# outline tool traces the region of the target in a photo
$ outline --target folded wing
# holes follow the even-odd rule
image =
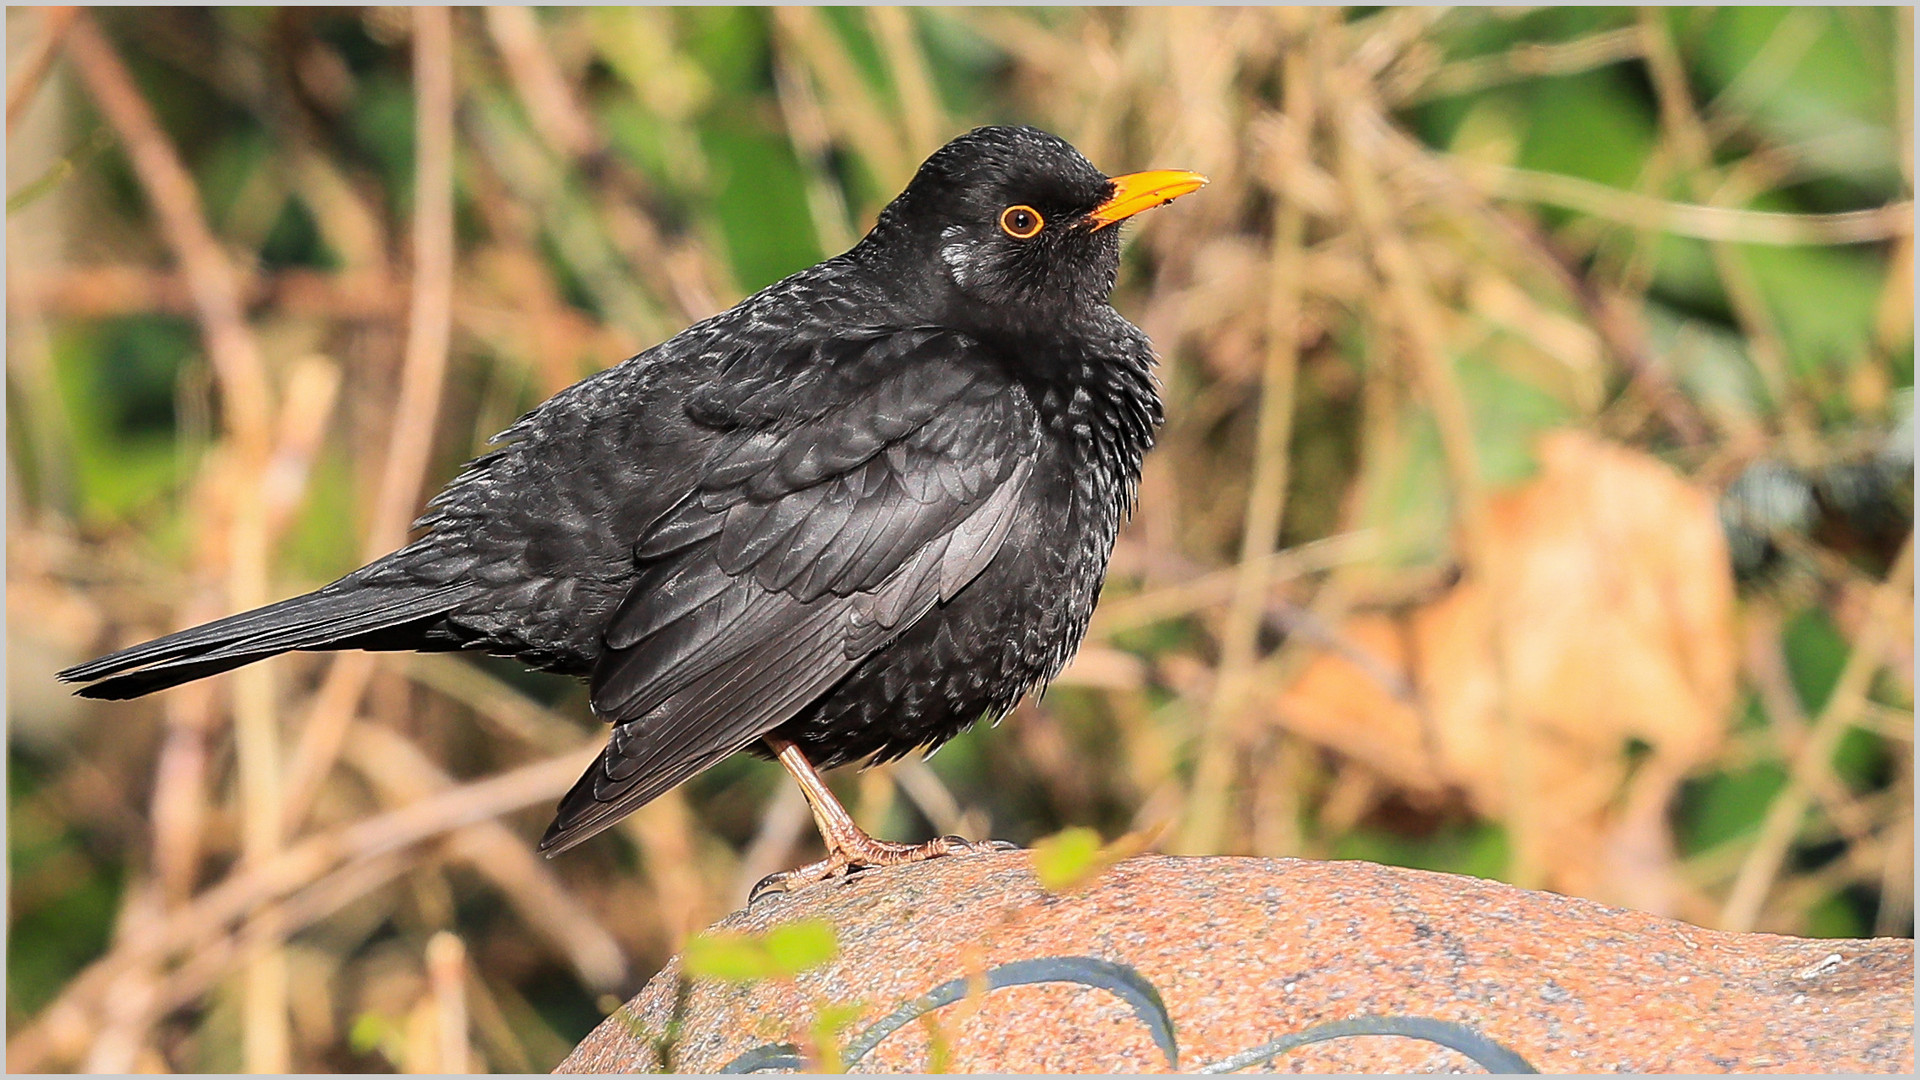
[[[873,339],[856,355],[759,383],[754,394],[696,401],[692,411],[701,422],[721,430],[696,489],[637,542],[644,572],[607,626],[604,652],[591,677],[591,699],[596,711],[615,725],[607,750],[565,798],[541,848],[557,853],[586,839],[658,795],[775,729],[833,687],[867,656],[971,582],[999,552],[1021,505],[1037,441],[1038,422],[1024,392],[969,355],[966,340],[928,331]]]

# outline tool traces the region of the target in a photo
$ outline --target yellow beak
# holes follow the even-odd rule
[[[1182,170],[1154,170],[1112,177],[1113,191],[1109,198],[1088,215],[1095,231],[1147,210],[1166,204],[1174,199],[1197,190],[1209,182],[1205,176]]]

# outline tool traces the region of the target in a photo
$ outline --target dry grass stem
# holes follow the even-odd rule
[[[41,34],[22,58],[7,84],[6,109],[6,133],[11,138],[17,121],[32,103],[59,55],[66,34],[80,8],[73,6],[50,6],[41,9]]]
[[[8,148],[18,159],[8,233],[8,557],[13,1069],[547,1069],[600,1017],[594,999],[632,987],[761,878],[815,853],[806,801],[763,766],[731,761],[630,815],[606,838],[549,864],[532,847],[542,816],[605,741],[580,686],[464,655],[296,654],[130,703],[77,701],[51,675],[90,656],[312,587],[404,543],[424,493],[538,401],[854,239],[939,142],[979,123],[1028,122],[1066,137],[1105,172],[1192,167],[1210,186],[1127,227],[1112,303],[1154,341],[1166,413],[1084,645],[1048,694],[938,756],[830,778],[868,826],[1027,841],[1070,825],[1168,835],[1177,849],[1402,861],[1508,879],[1698,922],[1802,933],[1912,932],[1911,387],[1913,308],[1911,10],[1058,9],[528,9],[500,6],[463,15],[439,9],[48,9],[14,12]]]
[[[758,828],[740,856],[739,865],[727,890],[730,898],[745,898],[760,879],[789,865],[789,855],[812,827],[812,819],[806,800],[797,787],[789,784],[781,786],[761,811]]]
[[[618,986],[627,976],[626,961],[618,942],[593,913],[566,891],[548,863],[528,847],[524,839],[497,822],[488,821],[467,827],[454,836],[450,851],[495,886],[509,901],[525,924],[556,945],[589,988],[602,991]],[[400,807],[452,790],[457,785],[412,742],[383,726],[361,722],[351,727],[346,758],[355,770],[366,778],[389,806]]]
[[[469,1014],[466,991],[468,966],[465,944],[454,934],[444,930],[436,933],[428,942],[425,959],[435,1016],[437,1071],[444,1074],[463,1074],[472,1072],[468,1042]]]
[[[35,1072],[61,1051],[76,1024],[84,1025],[121,973],[129,969],[194,954],[252,913],[327,876],[380,859],[461,828],[559,797],[600,750],[597,739],[592,745],[458,787],[296,842],[260,866],[242,868],[165,918],[138,939],[121,942],[68,983],[58,998],[7,1044],[10,1066]],[[280,933],[292,932],[282,923]]]
[[[1306,215],[1298,200],[1291,198],[1284,174],[1274,178],[1275,204],[1264,361],[1252,476],[1241,538],[1238,580],[1222,636],[1221,656],[1207,713],[1195,739],[1199,755],[1179,842],[1182,851],[1197,853],[1222,851],[1227,839],[1227,812],[1235,764],[1243,758],[1249,740],[1245,722],[1250,672],[1257,659],[1259,631],[1269,603],[1271,563],[1265,558],[1278,544],[1287,491],[1300,341]],[[1284,77],[1285,123],[1299,145],[1289,149],[1306,158],[1318,124],[1312,88],[1318,75],[1306,69],[1317,61],[1305,37],[1286,60]]]
[[[1561,43],[1525,43],[1499,53],[1446,64],[1435,69],[1418,88],[1411,101],[1468,94],[1498,86],[1544,76],[1567,76],[1634,59],[1644,54],[1638,32],[1630,27],[1596,33]]]
[[[1802,819],[1821,780],[1831,777],[1833,751],[1863,705],[1898,621],[1911,610],[1913,581],[1913,539],[1910,535],[1887,579],[1875,589],[1864,625],[1830,694],[1794,756],[1787,786],[1773,799],[1762,822],[1756,842],[1745,857],[1719,919],[1720,928],[1743,931],[1755,929],[1768,894],[1799,831]]]
[[[223,383],[226,418],[238,451],[226,465],[225,483],[230,486],[229,600],[238,611],[268,602],[268,525],[263,484],[267,478],[272,402],[263,359],[240,306],[238,278],[207,225],[196,186],[116,53],[89,16],[77,16],[68,33],[69,52],[100,108],[120,138],[186,276],[213,364]],[[245,859],[257,864],[272,858],[281,843],[281,763],[271,670],[251,667],[233,678]],[[290,1063],[286,1029],[286,979],[283,959],[271,950],[251,958],[247,971],[243,1036],[246,1065],[255,1071],[284,1072]]]
[[[1560,207],[1634,228],[1719,243],[1795,246],[1880,243],[1913,234],[1914,204],[1907,200],[1872,209],[1819,214],[1764,211],[1712,205],[1678,203],[1569,176],[1450,157],[1448,163],[1491,197]]]
[[[399,391],[384,466],[364,547],[369,559],[403,545],[429,466],[447,366],[451,327],[454,258],[453,215],[454,90],[451,16],[447,9],[422,7],[415,10],[414,54],[416,159],[413,234],[413,287]],[[367,654],[346,654],[333,663],[305,723],[284,798],[289,822],[298,823],[339,753],[345,731],[376,666]]]
[[[258,460],[266,451],[272,402],[265,365],[243,313],[238,276],[207,225],[198,189],[121,60],[88,13],[75,14],[67,36],[67,54],[125,150],[169,246],[183,272],[205,337],[209,356],[222,383],[224,415],[244,460]]]
[[[910,161],[924,157],[937,148],[948,134],[948,123],[928,69],[925,55],[916,38],[913,16],[908,9],[891,6],[867,8],[867,17],[873,26],[886,57],[900,100],[900,111],[905,127],[907,156]]]
[[[697,932],[718,915],[707,879],[698,869],[703,858],[720,862],[714,877],[727,873],[726,860],[715,860],[715,845],[693,818],[687,806],[685,792],[671,791],[622,821],[621,827],[637,844],[656,898],[654,912],[661,940],[669,950],[677,950],[686,937]]]
[[[896,190],[910,178],[917,162],[911,160],[892,133],[897,129],[860,75],[859,66],[827,24],[819,10],[810,8],[779,8],[774,16],[780,40],[792,45],[821,89],[823,111],[837,138],[858,149],[883,189]]]
[[[1886,829],[1882,848],[1884,855],[1879,883],[1880,901],[1873,928],[1874,936],[1900,936],[1909,926],[1914,915],[1914,827],[1910,810],[1914,802],[1913,768],[1910,759],[1896,763],[1900,781],[1893,787],[1899,798],[1895,799],[1896,811]]]
[[[1711,241],[1710,247],[1721,286],[1749,342],[1749,352],[1783,425],[1789,450],[1803,458],[1811,438],[1804,402],[1792,399],[1787,352],[1771,309],[1766,304],[1743,253],[1723,241]],[[1642,8],[1639,15],[1647,56],[1647,67],[1658,97],[1664,132],[1685,171],[1697,198],[1710,203],[1719,194],[1714,173],[1712,141],[1692,101],[1684,69],[1661,16],[1655,9]],[[1908,205],[1906,231],[1911,233],[1911,209]]]
[[[1543,862],[1533,809],[1535,800],[1530,731],[1516,711],[1509,695],[1511,665],[1506,655],[1509,621],[1500,610],[1505,594],[1493,552],[1492,535],[1468,411],[1453,369],[1432,297],[1404,238],[1392,228],[1368,149],[1377,143],[1380,118],[1367,106],[1364,86],[1348,85],[1335,91],[1344,103],[1336,123],[1341,173],[1353,204],[1354,216],[1367,239],[1415,374],[1436,420],[1462,540],[1465,572],[1485,583],[1491,606],[1487,646],[1493,675],[1495,706],[1504,730],[1503,763],[1507,777],[1504,813],[1512,851],[1507,873],[1514,883],[1529,887],[1539,883]]]
[[[380,555],[404,542],[430,459],[448,360],[455,258],[453,228],[454,85],[451,16],[447,8],[415,8],[414,62],[415,78],[415,169],[412,296],[395,420],[366,546],[369,555]]]
[[[1176,583],[1129,595],[1106,598],[1097,609],[1088,633],[1090,642],[1099,641],[1158,622],[1185,617],[1232,600],[1245,573],[1243,565],[1239,563]],[[1270,589],[1304,576],[1368,559],[1379,551],[1379,536],[1374,532],[1363,531],[1339,534],[1260,556]]]
[[[855,238],[849,222],[848,208],[840,188],[831,176],[829,158],[832,148],[827,125],[811,87],[797,71],[795,62],[784,52],[774,60],[774,78],[785,125],[796,156],[803,168],[810,219],[822,253],[836,253],[849,247]]]
[[[542,33],[537,16],[531,8],[494,5],[485,10],[485,23],[529,116],[538,120],[534,128],[558,154],[577,159],[601,153],[603,142],[542,39]]]

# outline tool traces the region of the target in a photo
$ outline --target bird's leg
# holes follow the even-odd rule
[[[749,903],[770,892],[788,892],[862,868],[900,865],[952,854],[1011,850],[1013,845],[997,841],[975,843],[956,836],[943,836],[916,846],[875,839],[859,827],[796,744],[769,737],[766,741],[803,792],[827,849],[827,858],[787,872],[772,874],[758,882],[749,895]]]

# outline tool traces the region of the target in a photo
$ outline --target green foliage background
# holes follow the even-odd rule
[[[1109,170],[1180,165],[1182,101],[1145,62],[1159,14],[1118,10],[913,9],[905,17],[934,108],[917,107],[899,45],[870,10],[830,7],[793,20],[760,8],[540,11],[539,31],[592,136],[572,154],[515,81],[480,10],[455,12],[457,296],[453,353],[428,488],[544,396],[825,255],[858,234],[920,156],[976,122],[1032,122],[1072,137]],[[1556,425],[1589,425],[1658,454],[1721,497],[1749,628],[1768,626],[1803,714],[1818,716],[1859,633],[1852,604],[1897,561],[1912,518],[1911,14],[1890,9],[1684,8],[1659,12],[1708,131],[1717,195],[1744,209],[1822,215],[1907,203],[1906,233],[1880,243],[1738,246],[1761,321],[1742,311],[1709,244],[1546,203],[1512,202],[1585,273],[1630,297],[1688,409],[1708,422],[1706,446],[1683,446],[1609,367],[1592,401],[1557,375],[1468,352],[1457,358],[1485,481],[1498,489],[1531,475],[1533,436]],[[165,703],[81,707],[45,678],[59,666],[181,623],[188,598],[222,603],[199,483],[223,446],[215,379],[138,177],[80,82],[59,62],[8,140],[9,1034],[20,1034],[152,904],[149,801],[168,722]],[[337,366],[341,394],[271,567],[277,597],[358,566],[404,335],[414,129],[409,20],[405,9],[108,9],[94,13],[197,183],[209,226],[255,288],[248,311],[275,373],[312,354]],[[470,870],[436,854],[293,939],[296,985],[326,988],[294,1035],[298,1068],[371,1070],[405,1065],[423,941],[443,928],[460,934],[492,1013],[476,1038],[489,1067],[546,1069],[692,929],[661,916],[660,848],[624,832],[556,869],[604,920],[632,963],[620,986],[590,987]],[[1348,11],[1314,26],[1332,55],[1375,32],[1396,43],[1379,81],[1392,120],[1434,151],[1688,204],[1702,201],[1635,42],[1646,26],[1631,9],[1555,8],[1521,11]],[[1205,703],[1167,672],[1173,656],[1215,662],[1219,609],[1117,635],[1109,644],[1150,672],[1131,693],[1064,685],[1000,729],[971,731],[930,763],[971,824],[1023,843],[1078,824],[1116,836],[1139,822],[1138,758],[1160,752],[1182,776]],[[1170,424],[1141,524],[1123,545],[1110,595],[1131,595],[1171,565],[1193,572],[1235,562],[1261,397],[1257,363],[1180,321],[1174,300],[1208,280],[1179,261],[1177,227],[1263,240],[1272,200],[1251,186],[1237,204],[1150,226],[1128,252],[1116,305],[1152,330],[1166,353]],[[1282,547],[1325,538],[1357,522],[1385,533],[1384,567],[1413,574],[1448,562],[1453,506],[1436,427],[1415,408],[1399,456],[1377,460],[1359,430],[1369,389],[1401,378],[1368,360],[1383,345],[1357,304],[1302,365]],[[1769,929],[1815,935],[1911,934],[1911,873],[1892,852],[1911,843],[1911,636],[1832,759],[1840,789],[1801,825]],[[1383,794],[1371,811],[1329,827],[1317,801],[1346,764],[1307,750],[1292,851],[1500,877],[1512,857],[1502,825],[1465,807]],[[1690,776],[1670,815],[1679,857],[1702,897],[1717,898],[1787,778],[1791,752],[1747,681],[1730,742],[1713,767]],[[764,763],[736,759],[686,785],[683,836],[702,921],[739,902],[729,890],[782,779]],[[406,733],[458,778],[482,778],[528,759],[461,704],[389,672],[374,687],[367,714]],[[210,1072],[240,1067],[238,993],[230,979],[152,1023],[141,1061]],[[234,858],[230,739],[215,730],[202,888]],[[1219,92],[1238,118],[1272,111],[1280,88],[1256,78],[1263,38],[1227,41],[1195,37],[1243,64]],[[482,661],[481,676],[587,728],[580,688]],[[911,799],[849,781],[869,825],[906,838],[936,825]],[[1428,243],[1470,250],[1477,224],[1434,209],[1420,224]],[[1244,780],[1235,850],[1259,851],[1260,774]],[[9,77],[44,25],[35,12],[9,9]],[[346,821],[380,800],[342,780],[321,812]],[[288,660],[281,688],[309,685],[318,666]],[[509,820],[530,841],[544,818],[538,806]],[[1755,352],[1772,346],[1785,363],[1776,386]],[[1179,496],[1178,520],[1151,505],[1157,493]]]

